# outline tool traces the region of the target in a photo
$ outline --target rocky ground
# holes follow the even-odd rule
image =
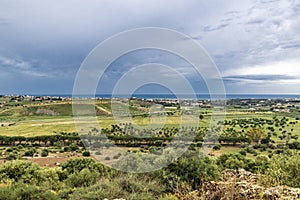
[[[267,188],[262,186],[258,185],[257,181],[258,179],[258,175],[242,170],[238,172],[231,170],[226,170],[222,173],[224,182],[217,182],[213,181],[205,183],[202,187],[200,191],[194,192],[193,196],[197,199],[214,200],[230,200],[234,199],[247,200],[257,200],[255,199],[270,200],[284,199],[293,200],[300,200],[300,188],[292,188],[284,186],[280,186]]]

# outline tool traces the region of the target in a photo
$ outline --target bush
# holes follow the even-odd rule
[[[43,181],[38,185],[41,187],[43,187],[47,189],[48,190],[52,190],[57,191],[61,190],[63,186],[63,182],[61,180],[65,179],[62,177],[65,176],[65,172],[60,168],[59,167],[53,168],[43,167],[41,170],[41,172],[43,176]]]
[[[8,162],[7,162],[0,166],[0,180],[2,183],[11,182],[15,183],[21,181],[19,182],[28,183],[34,183],[36,184],[43,181],[43,176],[41,172],[41,168],[36,164],[31,162],[19,160]]]
[[[246,156],[247,153],[246,150],[243,149],[239,151],[240,154],[244,156]]]
[[[165,190],[165,186],[156,178],[150,178],[149,176],[141,174],[140,175],[132,174],[121,174],[118,176],[116,176],[110,179],[104,177],[99,180],[98,183],[87,188],[77,188],[73,193],[69,194],[62,199],[93,199],[98,200],[107,198],[112,199],[117,199],[121,198],[128,199],[152,200],[157,199],[163,194]]]
[[[54,145],[52,145],[59,149],[61,149],[63,145],[62,144],[61,142],[54,142]]]
[[[283,154],[271,156],[273,157],[270,160],[270,165],[268,170],[266,171],[265,176],[261,177],[261,182],[266,185],[274,186],[281,185],[286,185],[292,187],[299,188],[300,186],[300,153],[295,151],[291,152],[287,152]]]
[[[75,144],[71,144],[69,147],[71,151],[76,151],[80,148]]]
[[[222,146],[219,144],[218,144],[214,146],[213,149],[214,150],[220,150]]]
[[[227,169],[225,168],[237,170],[241,168],[245,169],[245,170],[253,172],[257,172],[257,168],[255,163],[252,159],[248,159],[239,153],[235,153],[237,154],[223,154],[219,157],[217,159],[217,164],[223,169]]]
[[[233,169],[237,170],[241,168],[245,168],[245,164],[243,160],[241,160],[236,157],[232,156],[233,157],[229,157],[226,161],[225,164],[226,168]]]
[[[182,157],[168,166],[165,170],[161,170],[157,172],[162,174],[158,175],[164,178],[162,179],[168,183],[169,185],[171,180],[171,183],[176,184],[179,180],[182,182],[186,182],[190,184],[194,189],[198,188],[202,183],[206,181],[217,180],[220,178],[220,170],[219,168],[214,161],[208,157],[201,157],[203,158],[195,157]]]
[[[254,154],[257,152],[251,147],[248,147],[245,149],[247,153]]]
[[[90,152],[88,151],[83,151],[82,154],[84,157],[89,157],[90,156]]]
[[[43,149],[41,153],[42,158],[43,157],[47,157],[49,153],[48,150],[49,149]]]
[[[6,149],[6,152],[12,152],[14,149],[10,147]]]
[[[15,152],[11,152],[7,154],[6,153],[5,159],[8,160],[16,160],[18,158],[18,154],[14,153]]]
[[[68,152],[72,150],[71,149],[69,146],[66,146],[63,148],[64,152]]]
[[[75,172],[75,173],[70,175],[66,181],[68,185],[69,185],[72,187],[87,187],[92,185],[96,183],[97,179],[100,177],[100,173],[96,171],[90,171],[89,169],[85,168],[79,172]]]
[[[101,174],[105,174],[105,173],[109,172],[108,168],[106,167],[102,164],[90,158],[73,158],[64,163],[63,163],[59,165],[63,168],[61,169],[65,171],[69,174],[72,174],[76,172],[80,172],[82,170],[86,168],[90,170],[91,171],[95,170]]]
[[[269,159],[268,157],[263,155],[260,155],[255,158],[256,171],[259,171],[263,173],[269,168]]]
[[[292,149],[300,150],[300,142],[296,141],[296,142],[289,143],[288,146],[291,150]]]
[[[123,154],[119,153],[118,154],[113,156],[113,159],[117,159]]]
[[[32,148],[28,149],[26,152],[25,150],[24,156],[31,157],[33,157],[36,152],[36,150],[37,149]]]
[[[0,199],[10,200],[21,199],[47,199],[51,200],[58,199],[55,195],[55,194],[50,191],[46,189],[41,188],[37,186],[26,184],[18,183],[20,184],[18,184],[11,186],[4,187],[0,187]]]

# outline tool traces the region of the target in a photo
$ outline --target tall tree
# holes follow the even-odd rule
[[[267,136],[265,132],[262,128],[253,128],[249,130],[248,133],[248,137],[251,141],[255,143],[259,143],[261,139],[265,138]]]

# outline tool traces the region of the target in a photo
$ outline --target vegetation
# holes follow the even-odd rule
[[[0,199],[101,199],[109,197],[112,198],[139,199],[157,199],[167,197],[172,193],[185,196],[190,192],[201,187],[202,184],[208,181],[217,181],[221,180],[221,170],[224,168],[236,169],[241,168],[246,168],[263,174],[260,179],[261,184],[274,186],[279,185],[287,185],[293,187],[299,187],[299,153],[293,152],[289,152],[289,154],[280,154],[275,156],[269,160],[267,157],[257,157],[254,162],[238,154],[226,155],[220,156],[217,160],[207,157],[195,157],[195,153],[189,151],[185,156],[179,159],[167,167],[154,172],[143,174],[131,174],[113,170],[90,158],[77,158],[71,159],[55,168],[43,167],[31,162],[20,160],[10,161],[0,166]]]
[[[68,100],[42,100],[38,101],[10,99],[4,96],[0,102],[0,199],[102,199],[106,198],[145,199],[193,199],[190,195],[192,191],[198,190],[208,182],[213,181],[222,181],[222,171],[229,169],[235,171],[243,169],[259,175],[259,184],[269,187],[282,185],[299,188],[300,178],[300,139],[299,106],[300,102],[273,100],[261,102],[257,100],[233,100],[228,102],[228,111],[226,120],[220,121],[213,127],[208,127],[211,114],[209,102],[203,101],[198,110],[189,109],[193,102],[185,101],[185,108],[180,108],[179,103],[166,101],[164,102],[135,99],[130,99],[129,108],[134,120],[130,123],[116,123],[111,116],[112,108],[108,100],[96,100],[96,112],[101,123],[101,129],[91,128],[89,132],[80,135],[75,131],[75,127],[72,121],[71,104]],[[159,103],[163,105],[166,111],[166,124],[161,128],[152,127],[151,129],[136,128],[133,123],[141,125],[148,125],[150,119],[149,110],[154,103]],[[109,163],[113,162],[130,172],[139,167],[150,169],[153,164],[170,164],[157,171],[141,174],[126,173],[115,170],[95,161],[94,156]],[[177,159],[173,156],[176,152],[165,147],[176,138],[179,142],[190,144],[188,151],[181,157]],[[179,126],[181,112],[190,115],[186,124],[193,120],[193,114],[199,118],[199,126]],[[106,154],[113,145],[119,146],[125,153]],[[211,148],[211,152],[207,155],[200,154],[204,142]],[[217,141],[206,140],[211,134],[220,133]],[[168,155],[158,160],[155,156],[162,155],[166,151],[170,151]],[[121,107],[127,102],[120,101],[113,105]],[[55,163],[45,163],[40,161],[54,159]],[[193,141],[189,141],[189,133],[195,134]],[[163,114],[158,112],[152,118]],[[256,105],[254,110],[249,104]],[[145,155],[151,156],[145,159]]]

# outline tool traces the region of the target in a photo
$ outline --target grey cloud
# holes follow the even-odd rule
[[[281,48],[287,49],[291,48],[295,48],[299,49],[300,47],[300,43],[293,43],[289,44],[281,46]]]
[[[221,25],[213,26],[206,26],[201,29],[205,32],[207,32],[214,31],[222,29],[228,26],[230,24],[219,24]]]
[[[245,23],[248,24],[261,24],[266,20],[260,19],[255,19],[251,20]]]
[[[234,76],[230,76],[222,77],[226,80],[259,80],[268,81],[285,80],[298,79],[300,78],[295,76],[281,75],[236,75]]]
[[[46,63],[41,62],[43,61],[30,60],[32,61],[25,61],[21,59],[17,59],[1,56],[0,57],[0,69],[5,72],[12,74],[22,74],[28,77],[43,77],[52,78],[63,77],[65,78],[70,72],[74,75],[74,71],[73,73],[69,70],[67,71],[65,65],[63,69],[62,66],[58,67],[49,65]]]

